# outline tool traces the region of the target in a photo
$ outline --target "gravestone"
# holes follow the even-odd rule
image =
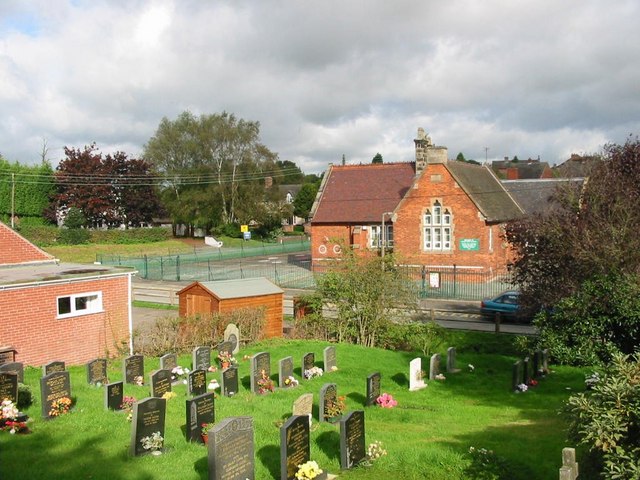
[[[188,374],[188,391],[190,395],[195,396],[201,395],[206,393],[207,387],[206,371],[201,369],[195,369]]]
[[[14,348],[6,346],[2,346],[4,347],[0,347],[0,366],[1,366],[7,363],[11,363],[15,362],[15,357],[16,351]]]
[[[319,404],[319,422],[326,422],[331,418],[329,410],[330,406],[336,403],[338,399],[337,390],[337,385],[333,383],[328,383],[323,385],[320,391]]]
[[[215,407],[214,400],[215,394],[213,392],[202,394],[186,400],[186,427],[185,432],[187,441],[204,443],[202,436],[202,428],[203,424],[212,423],[215,421]]]
[[[166,393],[172,391],[171,371],[166,369],[161,369],[151,372],[150,375],[151,397],[162,397]]]
[[[9,362],[0,366],[0,372],[9,373],[14,373],[17,375],[19,383],[24,383],[24,367],[23,363],[19,362]]]
[[[178,366],[176,354],[172,353],[168,353],[160,357],[160,369],[165,369],[170,371],[177,367]]]
[[[71,400],[71,389],[69,372],[65,371],[54,372],[44,376],[40,379],[41,401],[41,410],[43,418],[51,418],[50,412],[52,405],[55,401],[65,397]]]
[[[143,455],[149,453],[149,450],[145,450],[141,442],[144,437],[148,437],[156,432],[160,432],[161,437],[165,438],[165,430],[166,400],[162,398],[156,398],[150,397],[134,403],[133,410],[130,449],[130,455],[135,456]]]
[[[447,373],[456,373],[460,372],[460,369],[456,368],[456,351],[455,347],[449,347],[447,350],[447,363],[446,365]]]
[[[333,370],[337,369],[336,351],[335,346],[327,346],[323,351],[324,371],[327,373]]]
[[[292,411],[293,416],[302,415],[307,417],[310,424],[313,410],[313,393],[307,393],[302,395],[295,400],[293,404]]]
[[[279,388],[287,388],[293,386],[291,383],[287,385],[285,382],[289,377],[293,377],[293,358],[290,356],[284,358],[279,361],[279,366],[278,370],[279,376]]]
[[[366,406],[376,405],[376,401],[381,394],[381,374],[378,372],[370,374],[367,378],[366,387]]]
[[[227,417],[209,431],[208,450],[208,475],[209,480],[245,479],[250,480],[255,480],[254,440],[253,423],[252,417]]]
[[[123,376],[127,384],[137,384],[136,379],[138,379],[144,384],[144,357],[141,355],[132,355],[124,359],[123,368]]]
[[[349,469],[355,467],[366,458],[365,433],[365,418],[364,411],[360,410],[350,412],[340,420],[340,456],[342,469]]]
[[[522,362],[523,361],[519,360],[513,363],[512,370],[512,391],[518,391],[518,386],[521,382],[522,374]]]
[[[200,346],[193,349],[192,354],[192,369],[201,369],[207,371],[211,365],[211,348],[208,346]]]
[[[233,355],[239,354],[240,346],[240,341],[241,337],[239,327],[235,324],[231,323],[225,328],[224,335],[224,341],[231,343],[231,351]]]
[[[409,390],[414,391],[422,389],[427,386],[424,381],[422,367],[421,359],[422,358],[418,357],[410,361],[409,376]]]
[[[87,380],[88,384],[107,383],[107,359],[96,359],[86,364]]]
[[[548,349],[543,349],[542,352],[542,368],[545,375],[549,374],[550,372],[548,364],[548,357],[549,359]]]
[[[441,355],[438,353],[431,355],[430,362],[429,377],[430,378],[428,379],[433,380],[440,374],[440,371]]]
[[[221,378],[221,389],[224,396],[230,397],[236,394],[239,390],[238,367],[232,366],[222,371]]]
[[[538,350],[534,352],[533,359],[533,375],[535,378],[539,377],[543,375],[542,366],[542,351]]]
[[[280,429],[280,454],[281,480],[295,480],[298,466],[310,460],[310,428],[308,416],[303,415],[291,416]]]
[[[258,381],[264,377],[262,376],[270,377],[271,374],[270,369],[270,354],[267,352],[261,352],[254,354],[251,358],[251,375],[250,379],[251,389],[253,393],[257,394],[259,389]]]
[[[119,381],[117,382],[107,383],[104,390],[105,394],[104,397],[105,409],[114,410],[120,410],[123,402],[124,394],[124,382]]]
[[[18,378],[17,374],[8,372],[0,372],[0,403],[5,399],[9,400],[15,404],[17,404],[18,398]]]
[[[522,383],[526,385],[529,385],[531,378],[531,365],[530,356],[525,356],[523,362],[523,370]]]
[[[217,348],[218,354],[224,353],[225,352],[231,354],[229,355],[233,355],[233,346],[231,342],[229,341],[223,341],[218,344]]]
[[[312,352],[308,352],[303,356],[302,365],[302,370],[303,375],[304,377],[304,371],[309,370],[315,366],[315,354]]]
[[[66,370],[65,362],[61,361],[55,361],[47,363],[43,367],[43,376],[45,376],[51,373],[60,372],[62,372]]]
[[[579,465],[576,461],[575,448],[564,447],[562,451],[562,466],[559,470],[559,480],[574,480],[578,479],[579,475]]]

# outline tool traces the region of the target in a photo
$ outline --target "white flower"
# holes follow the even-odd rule
[[[474,365],[470,364],[468,364],[468,367],[471,372],[473,372],[475,369]]]

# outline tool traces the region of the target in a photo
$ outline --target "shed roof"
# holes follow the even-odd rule
[[[279,287],[266,278],[262,277],[254,278],[219,281],[194,282],[176,293],[179,295],[197,285],[199,285],[220,300],[238,298],[268,295],[275,294],[283,294],[284,290]]]
[[[99,266],[87,264],[65,263],[58,264],[54,262],[48,263],[36,264],[29,264],[0,266],[0,290],[21,287],[27,285],[38,285],[50,283],[57,283],[84,280],[114,276],[131,275],[137,272],[133,269],[128,267],[112,266]]]

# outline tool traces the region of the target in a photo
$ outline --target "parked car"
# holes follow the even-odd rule
[[[499,313],[502,319],[517,321],[525,321],[530,320],[529,316],[524,312],[520,304],[520,292],[516,290],[508,290],[491,299],[485,299],[481,301],[480,310],[482,315],[494,320],[497,314]]]

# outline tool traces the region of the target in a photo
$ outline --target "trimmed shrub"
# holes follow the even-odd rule
[[[17,407],[19,410],[23,410],[27,408],[33,404],[33,395],[29,386],[24,384],[20,383],[18,385],[18,390]]]
[[[23,224],[21,223],[17,229],[20,234],[39,247],[55,245],[58,241],[60,230],[57,226],[52,226],[44,225],[40,226]]]
[[[105,230],[92,230],[90,238],[92,243],[103,244],[121,244],[150,243],[164,241],[172,238],[172,231],[169,229],[158,227],[152,228],[137,228],[122,230],[117,229]]]
[[[60,230],[59,243],[69,245],[74,245],[85,244],[89,243],[90,236],[90,232],[85,229],[80,229],[76,228],[70,229],[65,228]]]

